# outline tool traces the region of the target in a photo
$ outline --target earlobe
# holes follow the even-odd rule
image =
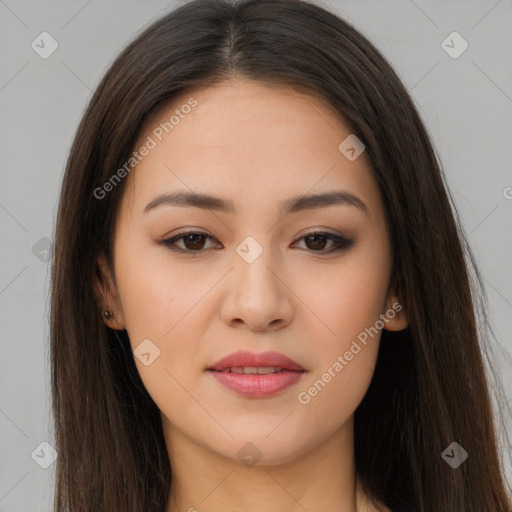
[[[114,314],[111,310],[105,310],[103,313],[103,319],[105,324],[109,327],[115,330],[123,330],[125,329],[124,325],[124,321],[123,323],[117,320]]]
[[[384,329],[391,331],[399,331],[405,329],[408,325],[407,317],[404,306],[394,293],[390,293],[388,296],[384,313]]]
[[[116,330],[125,330],[124,317],[118,295],[110,272],[103,252],[97,259],[97,270],[93,285],[96,297],[100,310],[100,314],[105,324],[109,327]]]

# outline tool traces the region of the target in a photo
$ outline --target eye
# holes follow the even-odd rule
[[[331,233],[314,231],[303,236],[298,240],[305,240],[306,246],[312,249],[312,252],[319,252],[330,253],[342,250],[347,249],[353,245],[354,241]],[[326,241],[332,241],[335,244],[329,250],[325,250]]]
[[[353,240],[326,232],[312,231],[297,240],[305,240],[306,246],[311,252],[330,253],[347,249],[354,244]],[[171,238],[162,240],[160,244],[176,252],[184,253],[188,254],[204,252],[203,250],[207,239],[216,240],[211,236],[201,232],[191,231],[179,234]],[[330,249],[326,250],[325,247],[328,241],[334,244]],[[183,246],[178,246],[177,242],[183,242]]]
[[[214,240],[213,237],[201,232],[197,232],[189,231],[191,232],[182,233],[171,238],[162,241],[161,244],[169,248],[174,251],[179,252],[185,253],[194,252],[200,252],[204,247],[204,243],[205,239],[209,239]],[[175,243],[183,241],[184,247],[178,247]]]

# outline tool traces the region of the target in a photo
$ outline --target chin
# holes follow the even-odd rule
[[[297,439],[292,438],[288,431],[283,430],[280,435],[276,432],[269,434],[272,429],[265,428],[260,431],[254,429],[250,429],[254,434],[249,433],[247,429],[238,433],[233,431],[234,439],[229,441],[229,447],[225,445],[224,455],[243,464],[248,467],[278,466],[287,464],[293,462],[308,449],[304,444],[304,436]],[[216,449],[218,452],[219,448],[217,445]]]

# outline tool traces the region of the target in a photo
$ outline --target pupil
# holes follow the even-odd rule
[[[199,249],[203,248],[201,243],[197,242],[197,238],[199,237],[199,238],[203,237],[204,239],[204,235],[198,234],[188,234],[184,239],[185,246],[189,249]],[[192,239],[192,247],[191,247],[186,243],[191,241]]]
[[[318,238],[323,239],[324,243],[325,241],[325,236],[323,235],[311,235],[307,237],[307,239],[315,241],[313,243],[314,245],[318,243]],[[325,245],[321,243],[320,243],[321,246]],[[318,247],[321,249],[324,247]],[[317,246],[316,248],[318,248]]]

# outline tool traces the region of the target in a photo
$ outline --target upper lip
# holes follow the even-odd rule
[[[306,371],[300,364],[288,357],[278,352],[272,351],[257,353],[242,350],[237,352],[229,354],[207,368],[207,370],[223,371],[229,368],[238,367],[276,367],[288,370],[301,371]]]

